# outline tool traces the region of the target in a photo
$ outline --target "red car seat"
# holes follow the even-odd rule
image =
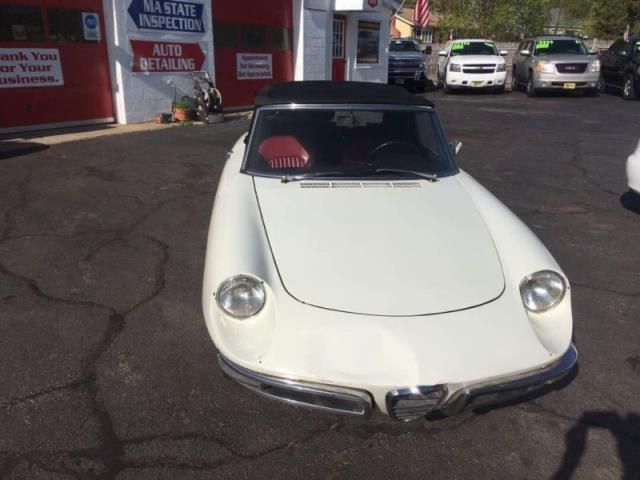
[[[294,136],[274,136],[268,138],[261,143],[258,150],[271,169],[300,168],[305,168],[309,166],[310,155]]]

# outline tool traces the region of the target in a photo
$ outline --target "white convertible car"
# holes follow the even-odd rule
[[[208,330],[218,350],[220,367],[229,377],[259,393],[294,404],[359,415],[368,415],[374,408],[403,421],[500,403],[553,383],[569,372],[578,360],[572,341],[572,314],[569,282],[555,260],[530,230],[494,196],[454,164],[456,149],[449,145],[432,103],[394,86],[348,82],[299,82],[267,86],[257,97],[255,115],[248,135],[238,140],[227,161],[217,191],[209,232],[203,290],[203,306]]]
[[[626,165],[627,180],[629,188],[631,191],[639,195],[640,195],[640,141],[635,151],[628,157]]]

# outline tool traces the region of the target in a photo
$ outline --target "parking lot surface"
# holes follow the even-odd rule
[[[528,98],[523,94],[445,96],[439,92],[432,94],[450,138],[464,142],[459,163],[520,216],[544,241],[572,281],[576,342],[580,353],[579,372],[565,387],[538,398],[478,414],[469,412],[455,418],[399,424],[378,415],[367,421],[294,408],[256,396],[222,377],[201,313],[200,294],[206,236],[213,197],[227,151],[247,127],[247,122],[126,134],[52,145],[3,145],[6,155],[0,155],[0,416],[0,479],[221,479],[266,478],[301,479],[421,478],[640,479],[640,220],[638,201],[626,193],[624,162],[640,140],[640,104],[613,96]]]

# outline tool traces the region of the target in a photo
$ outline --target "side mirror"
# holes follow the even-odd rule
[[[500,53],[501,56],[506,56],[508,55],[508,51],[504,50],[501,50]]]
[[[462,150],[462,146],[463,146],[462,142],[457,140],[455,140],[449,144],[451,148],[453,153],[457,156],[460,152]]]
[[[426,46],[422,51],[423,54],[428,55],[432,54],[432,47],[430,46]]]
[[[443,50],[439,51],[438,55],[441,57],[445,57],[449,54],[448,53],[446,50]]]
[[[526,49],[524,49],[519,52],[521,56],[531,56],[531,51]]]

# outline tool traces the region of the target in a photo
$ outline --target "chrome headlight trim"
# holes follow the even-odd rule
[[[262,311],[266,302],[266,291],[264,287],[264,282],[249,275],[240,274],[229,278],[221,282],[215,293],[216,302],[219,308],[227,315],[235,319],[241,320],[245,320],[255,316]],[[261,298],[257,298],[260,304],[259,307],[252,309],[248,315],[239,315],[227,309],[222,303],[222,297],[226,294],[225,290],[229,291],[238,286],[243,282],[248,283],[260,293]]]
[[[524,278],[520,283],[519,289],[522,302],[527,311],[538,314],[546,312],[554,308],[559,304],[560,304],[566,295],[568,285],[564,276],[556,271],[550,270],[540,270]],[[530,308],[525,298],[526,288],[531,281],[543,276],[551,276],[560,281],[562,287],[561,294],[556,297],[549,305],[539,309]]]

